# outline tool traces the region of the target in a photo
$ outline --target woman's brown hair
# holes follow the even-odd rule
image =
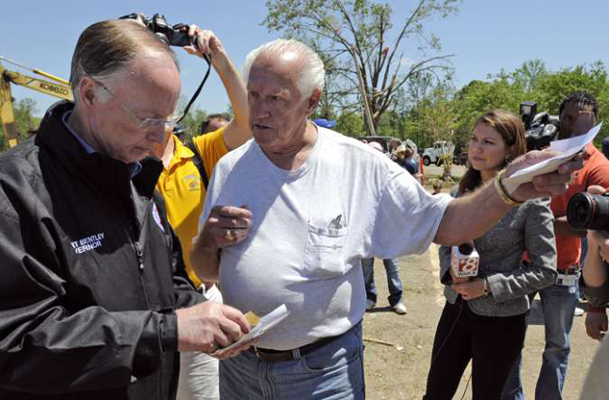
[[[506,145],[506,151],[509,149],[508,155],[504,161],[504,166],[519,156],[526,152],[526,143],[524,126],[519,116],[511,112],[502,110],[493,110],[486,113],[479,118],[474,125],[474,130],[479,124],[483,124],[494,129],[500,134]],[[482,182],[480,172],[474,169],[468,161],[468,168],[461,180],[459,184],[459,191],[463,194],[475,190]]]

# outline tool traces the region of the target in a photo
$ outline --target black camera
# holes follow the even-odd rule
[[[183,23],[179,23],[172,26],[168,24],[163,14],[154,14],[152,18],[148,19],[145,15],[133,13],[119,18],[120,19],[133,19],[139,21],[155,34],[160,39],[169,45],[182,47],[184,46],[191,45],[191,40],[188,34],[188,25]]]
[[[527,145],[527,151],[532,150],[540,150],[546,147],[557,137],[559,130],[559,117],[550,115],[546,112],[537,114],[537,103],[533,101],[526,101],[520,104],[520,112],[525,128],[525,134]]]
[[[580,192],[573,196],[570,200],[567,207],[567,222],[574,228],[579,229],[602,230],[609,230],[609,193],[600,195],[596,195],[585,192]]]

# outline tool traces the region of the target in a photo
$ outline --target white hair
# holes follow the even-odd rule
[[[316,52],[303,43],[292,39],[276,39],[276,40],[266,43],[251,51],[246,57],[245,63],[243,67],[243,73],[245,81],[248,82],[251,68],[253,63],[261,54],[271,58],[280,57],[288,53],[294,53],[300,58],[302,65],[299,78],[296,84],[301,95],[307,97],[311,95],[315,89],[323,90],[325,75],[325,71],[323,62]]]

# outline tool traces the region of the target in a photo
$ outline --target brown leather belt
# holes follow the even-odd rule
[[[288,350],[277,350],[260,348],[253,346],[249,349],[258,359],[269,362],[288,361],[294,360],[294,349]],[[335,336],[322,338],[311,343],[298,348],[300,355],[305,355],[329,343],[340,336]]]

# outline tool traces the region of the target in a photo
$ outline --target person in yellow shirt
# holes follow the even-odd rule
[[[192,239],[198,232],[198,224],[206,194],[207,179],[211,176],[214,166],[223,155],[247,141],[251,136],[248,118],[247,95],[243,79],[227,54],[220,40],[211,31],[192,28],[198,37],[198,49],[191,46],[184,47],[189,53],[201,56],[206,53],[211,56],[212,65],[220,77],[225,87],[234,112],[234,118],[229,122],[215,131],[194,137],[192,150],[174,134],[169,137],[164,148],[155,149],[155,155],[163,161],[164,169],[160,176],[156,187],[165,200],[168,219],[180,240],[185,264],[190,278],[194,284],[202,289],[208,300],[221,302],[222,298],[217,288],[211,283],[203,283],[193,271],[189,258],[189,253]],[[202,353],[181,353],[180,381],[178,388],[178,400],[218,399],[218,360]],[[204,174],[200,174],[197,164],[197,157],[193,151],[197,151]]]

